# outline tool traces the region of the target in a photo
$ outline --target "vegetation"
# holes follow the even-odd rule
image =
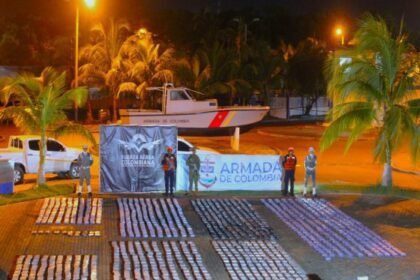
[[[222,105],[239,104],[246,104],[254,91],[261,94],[260,101],[267,104],[274,90],[305,96],[310,96],[312,101],[325,93],[321,74],[313,81],[312,76],[313,71],[321,73],[322,66],[318,63],[320,53],[325,54],[325,44],[320,40],[306,40],[317,29],[323,20],[317,16],[313,18],[309,29],[297,28],[293,19],[286,15],[285,11],[279,8],[266,10],[257,17],[252,12],[229,12],[217,13],[207,10],[197,13],[181,11],[161,11],[148,14],[146,20],[151,33],[142,28],[135,30],[130,26],[143,26],[138,21],[138,16],[124,20],[112,19],[94,23],[88,31],[87,24],[81,25],[81,41],[79,78],[80,84],[90,88],[96,88],[106,97],[113,97],[104,102],[99,102],[102,109],[113,108],[113,120],[117,118],[118,99],[122,93],[136,94],[141,106],[148,102],[144,89],[148,86],[160,86],[164,82],[173,82],[177,85],[184,85],[218,99]],[[60,34],[52,27],[54,19],[44,20],[37,18],[29,18],[25,20],[31,24],[10,25],[6,24],[0,29],[6,31],[0,37],[0,58],[4,49],[8,64],[25,64],[8,51],[7,42],[24,43],[21,53],[31,65],[53,65],[74,73],[70,27],[66,27],[66,31]],[[87,122],[93,121],[92,103],[88,95],[87,104]],[[293,59],[284,60],[290,56],[289,49],[280,48],[282,38],[288,42],[287,46],[295,50]],[[312,48],[309,42],[318,42],[316,48]],[[43,26],[43,29],[29,28],[32,26]],[[288,31],[285,26],[294,26]],[[27,36],[20,36],[24,31]],[[293,29],[293,34],[287,34]]]
[[[40,135],[40,158],[38,170],[37,187],[46,183],[44,166],[46,151],[47,138],[50,133],[56,136],[67,134],[81,134],[93,144],[96,145],[95,140],[93,136],[88,129],[81,125],[68,122],[68,120],[64,110],[72,108],[74,103],[78,106],[82,106],[86,103],[87,93],[86,88],[82,87],[66,90],[66,77],[65,72],[59,73],[52,68],[48,67],[43,70],[40,77],[36,77],[32,74],[20,74],[12,79],[8,79],[9,84],[3,84],[0,94],[6,101],[11,98],[18,100],[19,105],[6,107],[0,110],[0,120],[5,119],[9,119],[13,120],[14,124],[26,133]]]
[[[80,75],[79,79],[81,84],[90,87],[97,87],[102,89],[108,87],[108,91],[113,96],[114,120],[116,120],[117,101],[118,97],[117,95],[120,83],[122,83],[122,78],[117,69],[117,59],[120,49],[131,29],[129,24],[125,21],[112,18],[103,24],[99,22],[93,26],[90,31],[90,42],[81,49],[80,56]],[[92,113],[92,109],[88,99],[88,108],[87,121],[93,120]]]
[[[35,189],[31,189],[24,191],[19,192],[9,195],[0,195],[0,205],[2,205],[20,202],[38,199],[54,196],[63,195],[67,195],[75,192],[72,185],[65,185],[42,185]]]
[[[410,139],[411,147],[411,156],[415,160],[420,152],[420,131],[417,120],[420,115],[420,100],[414,89],[415,84],[419,79],[419,56],[414,47],[407,42],[407,36],[400,31],[397,36],[393,36],[383,19],[368,14],[362,20],[354,38],[354,48],[338,52],[328,60],[327,71],[329,76],[328,85],[328,93],[335,105],[330,113],[331,124],[325,131],[321,141],[321,147],[324,151],[345,132],[349,133],[346,149],[365,132],[373,127],[378,130],[374,154],[374,159],[384,163],[382,185],[388,187],[392,186],[392,154],[406,139]]]

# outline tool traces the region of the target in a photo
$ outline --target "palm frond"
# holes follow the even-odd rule
[[[20,106],[14,107],[7,107],[1,110],[0,111],[0,120],[5,120],[9,119],[13,120],[14,124],[26,133],[31,134],[39,130],[40,124],[37,119],[32,108],[28,107]]]
[[[87,100],[88,96],[88,91],[86,87],[79,87],[77,88],[76,88],[69,90],[62,95],[64,102],[60,104],[62,104],[68,108],[66,105],[68,105],[68,103],[64,103],[68,100],[72,101],[75,104],[79,107],[83,107],[85,104]]]
[[[131,82],[124,82],[126,83],[121,83],[119,86],[117,94],[117,99],[123,93],[136,93],[136,91],[137,85],[135,83]]]
[[[84,126],[79,124],[71,123],[66,123],[56,127],[53,131],[53,135],[57,138],[61,136],[68,135],[75,135],[75,134],[79,135],[83,137],[87,140],[94,146],[98,145],[97,144],[96,140],[90,130],[88,129]]]
[[[156,81],[168,83],[169,82],[173,82],[173,71],[168,69],[164,69],[164,70],[157,71],[152,77],[151,81]]]
[[[372,104],[364,102],[350,102],[335,106],[330,114],[335,116],[333,121],[324,132],[321,139],[320,146],[322,151],[326,150],[329,147],[345,132],[351,132],[350,136],[347,141],[346,150],[347,151],[355,140],[372,125],[372,123],[375,118],[375,112],[374,107]]]
[[[408,109],[411,115],[415,118],[419,118],[420,116],[420,98],[416,99],[415,99],[408,101]]]

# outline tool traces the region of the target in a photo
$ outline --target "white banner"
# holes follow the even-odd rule
[[[240,190],[280,190],[281,179],[283,170],[279,161],[279,156],[230,155],[212,154],[198,154],[201,162],[200,171],[200,177],[198,185],[200,191]],[[177,182],[177,190],[187,190],[189,186],[188,166],[186,165],[186,161],[189,155],[179,155],[178,159]]]

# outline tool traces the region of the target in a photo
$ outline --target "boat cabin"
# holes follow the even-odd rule
[[[121,106],[124,108],[131,110],[138,110],[145,113],[179,114],[205,112],[213,111],[217,110],[218,104],[216,99],[210,99],[198,100],[197,95],[199,96],[204,94],[182,87],[175,87],[171,84],[166,84],[162,87],[150,87],[146,89],[145,99],[142,104],[138,101],[132,100],[129,102],[125,101],[126,104],[130,104],[130,106]],[[140,109],[139,105],[142,105]]]

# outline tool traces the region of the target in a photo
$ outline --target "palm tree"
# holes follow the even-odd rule
[[[203,49],[198,49],[192,56],[182,55],[178,58],[175,58],[176,62],[173,66],[174,76],[174,82],[199,91],[203,90],[206,84],[210,78],[210,74],[211,68],[209,63],[209,59],[207,54]]]
[[[109,89],[114,97],[117,90],[117,86],[107,82],[107,76],[111,76],[113,72],[112,63],[118,55],[120,49],[128,34],[130,27],[126,21],[122,20],[116,20],[112,17],[110,20],[104,23],[98,23],[93,26],[90,31],[90,42],[81,49],[79,58],[81,67],[79,69],[80,74],[79,79],[81,85],[101,87],[109,86]],[[88,109],[87,120],[89,121],[93,120],[89,97],[88,100]]]
[[[289,83],[299,92],[301,96],[307,96],[309,101],[305,107],[305,115],[309,114],[312,108],[319,96],[325,94],[326,86],[325,79],[322,73],[322,69],[327,55],[326,47],[323,42],[311,37],[308,37],[297,45],[294,55],[289,59],[288,75],[290,80]]]
[[[87,96],[87,91],[85,87],[80,87],[66,91],[66,77],[65,72],[60,74],[52,68],[46,67],[38,78],[31,74],[19,74],[11,81],[9,85],[3,88],[2,95],[18,99],[21,103],[17,106],[12,106],[4,108],[0,111],[0,120],[5,119],[12,119],[17,127],[18,127],[27,134],[40,134],[40,157],[37,182],[37,187],[46,183],[44,166],[46,150],[47,136],[51,134],[58,136],[77,133],[83,136],[95,145],[95,140],[89,130],[81,125],[69,123],[65,111],[72,108],[73,104],[81,107],[85,104]]]
[[[377,127],[378,132],[374,150],[374,159],[384,163],[382,186],[392,187],[392,155],[396,148],[404,141],[411,138],[411,154],[414,160],[419,153],[420,130],[417,119],[420,115],[420,100],[413,89],[415,84],[415,80],[419,80],[419,57],[414,48],[407,41],[407,36],[401,32],[394,38],[383,19],[368,14],[362,20],[354,38],[354,47],[347,51],[340,51],[333,57],[328,60],[326,71],[328,75],[328,93],[334,102],[334,106],[330,112],[331,123],[324,133],[321,142],[321,148],[324,150],[340,137],[343,132],[349,132],[346,149],[363,133],[373,127]]]
[[[251,62],[244,67],[245,77],[246,80],[251,80],[254,87],[261,91],[263,95],[265,104],[268,104],[269,98],[269,89],[280,88],[284,81],[284,76],[285,62],[282,53],[276,50],[272,50],[266,42],[260,41],[252,46]]]
[[[114,89],[114,118],[116,117],[117,101],[121,94],[125,92],[138,95],[141,101],[141,106],[144,106],[146,88],[153,85],[160,85],[165,82],[173,82],[173,72],[172,68],[174,63],[173,58],[174,51],[171,47],[160,52],[160,45],[153,42],[151,33],[144,29],[140,29],[137,33],[127,38],[120,48],[118,55],[113,61],[111,70],[107,73],[107,85]]]
[[[245,68],[237,57],[234,50],[230,50],[218,42],[214,42],[211,47],[204,46],[196,51],[190,59],[179,60],[173,67],[176,80],[183,81],[194,89],[201,91],[210,96],[220,95],[220,94],[228,96],[229,103],[232,103],[233,99],[241,93],[251,91],[251,84],[242,77]]]

